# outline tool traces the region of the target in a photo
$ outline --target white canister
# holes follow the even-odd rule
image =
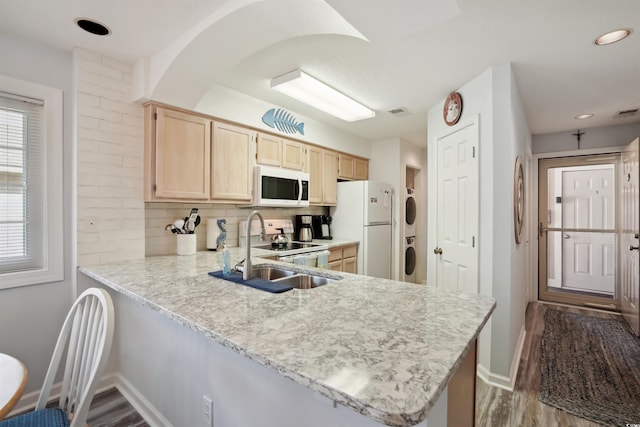
[[[179,234],[175,237],[177,237],[177,255],[192,255],[196,253],[196,244],[197,240],[196,238],[196,234]]]

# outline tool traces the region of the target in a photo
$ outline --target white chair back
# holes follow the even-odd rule
[[[98,288],[90,288],[81,294],[72,306],[62,326],[37,404],[36,410],[45,408],[54,381],[65,349],[67,353],[59,402],[59,407],[65,410],[71,420],[70,427],[79,427],[85,424],[90,405],[105,367],[111,347],[114,329],[114,312],[112,300],[106,291]]]

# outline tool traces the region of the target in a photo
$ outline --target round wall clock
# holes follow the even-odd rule
[[[461,116],[463,106],[462,101],[460,94],[456,92],[452,92],[447,96],[444,106],[443,113],[444,121],[448,126],[452,126],[456,124],[459,120]]]
[[[515,164],[514,177],[514,230],[515,240],[517,244],[521,243],[523,235],[523,227],[525,207],[525,192],[524,173],[522,161],[522,156],[517,156]]]

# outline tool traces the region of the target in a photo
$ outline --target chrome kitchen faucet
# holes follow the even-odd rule
[[[248,215],[246,227],[245,256],[244,266],[243,271],[243,280],[249,280],[253,277],[252,265],[250,256],[251,246],[251,227],[252,221],[254,216],[257,215],[260,221],[261,229],[261,240],[265,241],[266,237],[266,231],[263,218],[261,214],[258,210],[254,210]]]

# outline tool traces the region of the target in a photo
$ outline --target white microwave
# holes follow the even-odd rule
[[[254,206],[282,207],[309,207],[309,174],[299,171],[259,165],[255,167]]]

